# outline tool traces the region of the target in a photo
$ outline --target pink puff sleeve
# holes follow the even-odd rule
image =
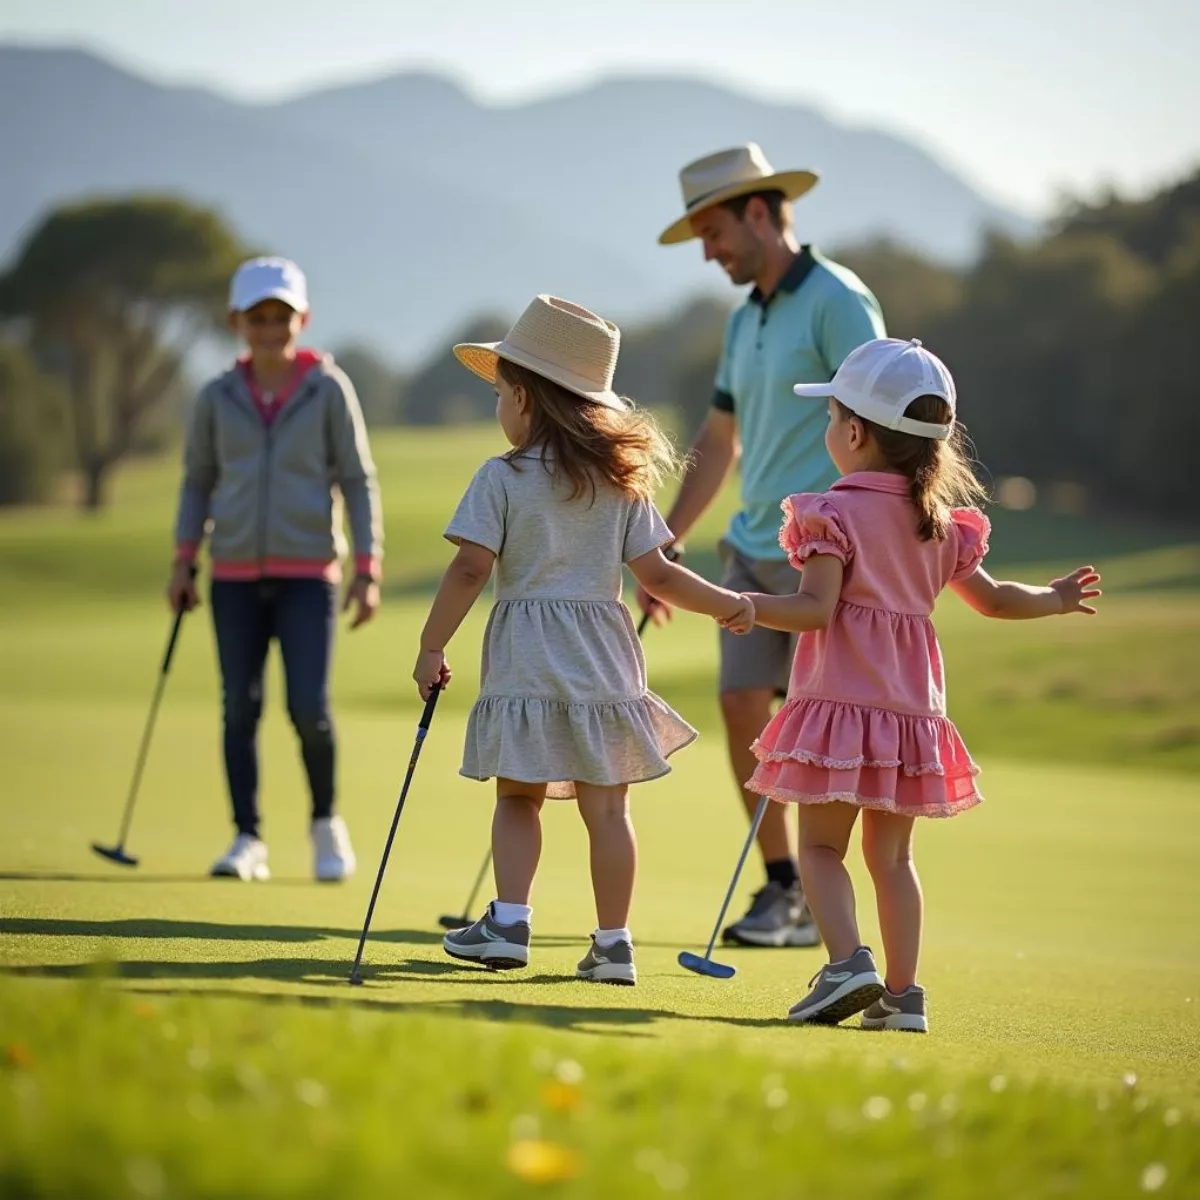
[[[836,508],[823,494],[796,494],[785,499],[782,504],[784,518],[779,540],[791,564],[799,570],[808,558],[815,555],[830,555],[846,565],[854,555],[853,547],[847,536]]]
[[[951,510],[951,522],[957,542],[957,555],[955,568],[951,576],[952,581],[965,580],[976,571],[988,550],[988,541],[991,529],[990,522],[984,514],[974,507]]]

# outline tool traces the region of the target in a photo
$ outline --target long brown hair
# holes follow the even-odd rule
[[[951,507],[980,505],[987,500],[987,491],[973,471],[971,447],[963,426],[956,421],[949,439],[937,440],[888,429],[858,416],[835,400],[843,416],[861,421],[889,467],[903,474],[908,481],[910,497],[918,515],[918,533],[922,540],[944,540],[949,532]],[[951,408],[941,396],[925,395],[912,400],[905,412],[906,416],[925,423],[946,424],[952,419]]]
[[[667,475],[676,473],[682,463],[674,447],[652,416],[634,408],[622,411],[587,401],[545,378],[517,364],[502,359],[497,362],[497,371],[510,386],[522,386],[530,401],[529,431],[522,445],[515,447],[505,458],[518,470],[516,459],[534,447],[541,447],[543,464],[553,477],[565,477],[570,483],[572,501],[585,493],[594,499],[597,480],[610,485],[634,499],[651,499]]]

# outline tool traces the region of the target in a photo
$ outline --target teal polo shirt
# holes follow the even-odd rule
[[[793,395],[794,384],[828,381],[851,350],[866,341],[887,336],[878,300],[855,274],[804,245],[775,290],[767,297],[756,288],[731,314],[726,327],[713,404],[716,409],[734,414],[741,444],[740,479],[741,506],[725,535],[734,548],[751,559],[778,560],[786,557],[779,545],[782,500],[793,493],[826,491],[838,475],[824,446],[827,405]]]

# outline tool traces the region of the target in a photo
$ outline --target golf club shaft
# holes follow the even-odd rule
[[[490,846],[472,887],[466,905],[463,910],[463,914],[469,918],[473,912],[475,903],[479,892],[491,864],[492,854]]]
[[[134,771],[122,818],[117,846],[123,850],[128,835],[134,806],[146,760],[151,737],[184,615],[186,610],[181,607],[176,612],[157,680]]]
[[[764,795],[760,799],[748,834],[711,936],[704,958],[711,958],[715,943],[737,884],[747,856],[754,841],[765,813],[769,798]]]
[[[398,824],[426,735],[429,728],[441,689],[439,685],[435,684],[427,700],[419,725],[416,739],[382,857],[370,900],[351,974],[352,979],[357,977],[374,910]]]

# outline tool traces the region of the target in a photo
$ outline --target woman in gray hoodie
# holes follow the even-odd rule
[[[278,639],[285,669],[288,711],[298,737],[310,789],[315,877],[323,881],[340,881],[355,871],[355,857],[344,820],[335,813],[335,737],[329,702],[329,682],[342,560],[348,551],[342,531],[343,511],[348,517],[354,544],[354,570],[341,608],[355,608],[351,629],[369,621],[378,606],[382,537],[379,492],[365,424],[353,386],[328,356],[297,347],[309,315],[305,276],[287,259],[257,258],[242,264],[231,283],[230,326],[248,348],[234,366],[200,391],[187,431],[168,600],[174,610],[199,604],[194,578],[194,558],[207,531],[211,564],[211,603],[223,688],[225,767],[236,833],[230,848],[215,862],[210,874],[247,880],[269,879],[267,849],[259,829],[257,731],[262,711],[265,664],[271,640]]]

